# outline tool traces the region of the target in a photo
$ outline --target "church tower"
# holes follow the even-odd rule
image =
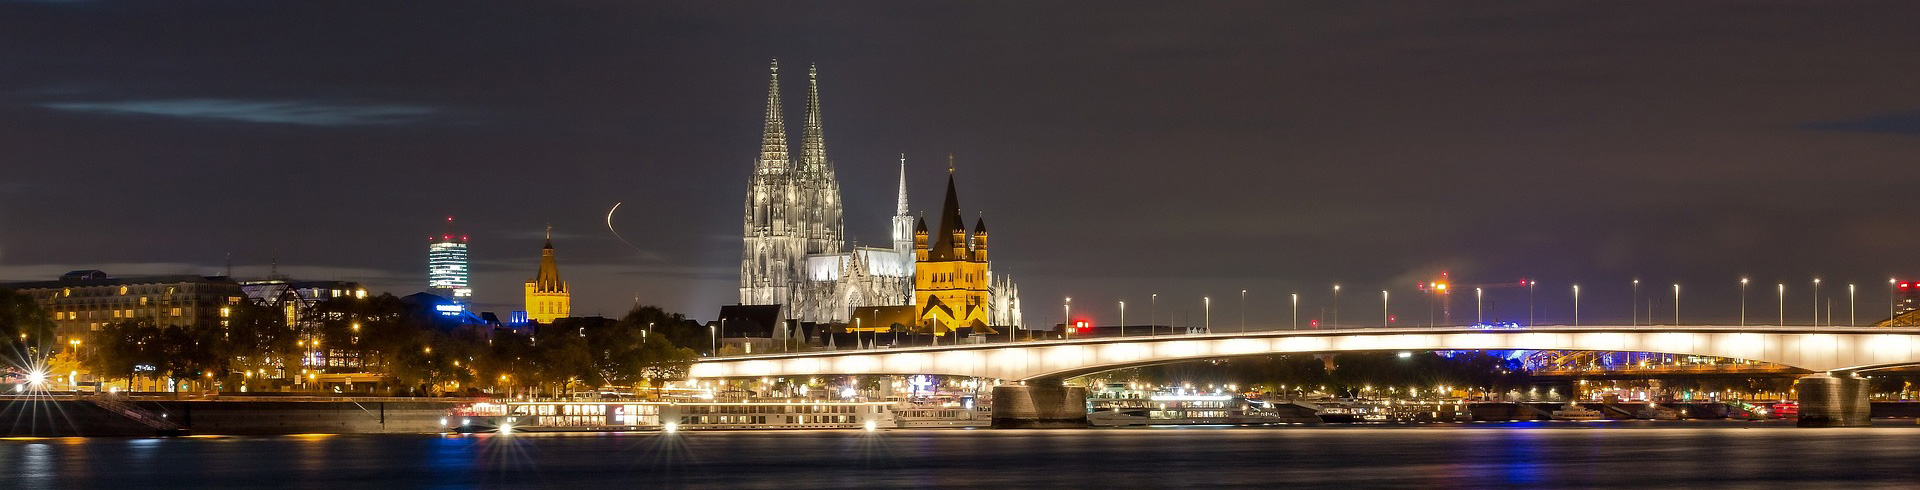
[[[770,78],[760,154],[751,176],[745,204],[740,292],[740,303],[752,305],[791,304],[795,296],[791,286],[800,279],[805,243],[800,237],[802,217],[798,206],[802,198],[794,184],[779,90],[778,64],[776,59],[770,66]]]
[[[918,320],[935,335],[946,336],[959,329],[971,327],[977,333],[989,333],[989,266],[984,248],[986,233],[983,220],[979,222],[976,233],[978,241],[970,240],[959,207],[951,163],[949,180],[937,230],[930,234],[935,243],[926,247],[923,231],[916,230],[916,252],[920,259],[915,268],[915,292]]]
[[[826,155],[823,124],[817,79],[817,68],[809,66],[809,86],[801,155],[796,182],[799,186],[801,201],[800,206],[804,215],[802,229],[805,241],[805,254],[837,253],[844,250],[844,223],[840,187],[832,164]]]
[[[553,247],[551,241],[551,227],[549,227],[542,253],[541,261],[536,276],[525,283],[525,305],[529,320],[541,323],[551,323],[555,320],[571,316],[570,307],[570,295],[568,284],[561,279],[556,265]]]

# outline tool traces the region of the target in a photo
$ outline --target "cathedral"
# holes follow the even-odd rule
[[[971,325],[1017,325],[1019,321],[1017,290],[1006,280],[995,281],[986,267],[984,227],[972,237],[959,234],[960,248],[954,248],[952,236],[935,237],[948,250],[936,253],[927,247],[924,222],[917,231],[908,204],[904,155],[901,159],[897,206],[890,223],[891,241],[886,248],[847,243],[840,188],[831,159],[827,158],[816,71],[810,66],[807,98],[798,159],[791,156],[780,94],[778,62],[771,69],[761,147],[751,175],[745,201],[739,302],[743,305],[778,305],[789,324],[848,325],[856,308],[914,305],[922,300],[917,295],[916,269],[927,259],[946,259],[957,250],[965,249],[967,263],[978,265],[972,276],[961,276],[970,295],[938,296],[943,311],[953,311],[937,325],[914,322],[937,333]],[[770,333],[777,338],[785,337],[791,328],[780,328]],[[953,268],[942,264],[939,278],[946,279]],[[955,198],[950,178],[948,193],[949,206]]]

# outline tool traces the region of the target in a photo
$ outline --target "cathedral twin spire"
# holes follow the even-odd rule
[[[771,63],[763,139],[746,201],[741,291],[743,304],[790,304],[800,289],[792,286],[807,277],[806,262],[808,255],[841,252],[844,247],[844,221],[839,185],[825,148],[816,69],[809,67],[809,85],[800,152],[796,161],[789,145],[780,94],[778,60]]]
[[[782,173],[793,167],[787,136],[779,85],[779,66],[776,59],[770,66],[770,76],[761,153],[757,168],[760,173]],[[833,172],[824,147],[824,133],[818,91],[817,68],[809,66],[809,90],[806,104],[800,158],[798,162],[797,175],[810,178],[817,178]]]

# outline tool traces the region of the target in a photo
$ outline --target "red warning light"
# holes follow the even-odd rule
[[[1319,326],[1319,322],[1317,319],[1313,319],[1309,322],[1311,327],[1317,327]]]
[[[1397,315],[1391,315],[1387,318],[1389,318],[1389,323],[1392,323],[1397,322]]]

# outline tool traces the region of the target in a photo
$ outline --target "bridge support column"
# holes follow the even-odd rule
[[[1869,425],[1870,419],[1869,385],[1866,381],[1846,373],[1825,373],[1809,375],[1801,378],[1795,382],[1799,408],[1797,427],[1856,427]]]
[[[1006,385],[993,387],[992,428],[1089,428],[1086,405],[1087,393],[1085,388],[1064,386],[1052,381],[1052,386],[1022,385]]]

